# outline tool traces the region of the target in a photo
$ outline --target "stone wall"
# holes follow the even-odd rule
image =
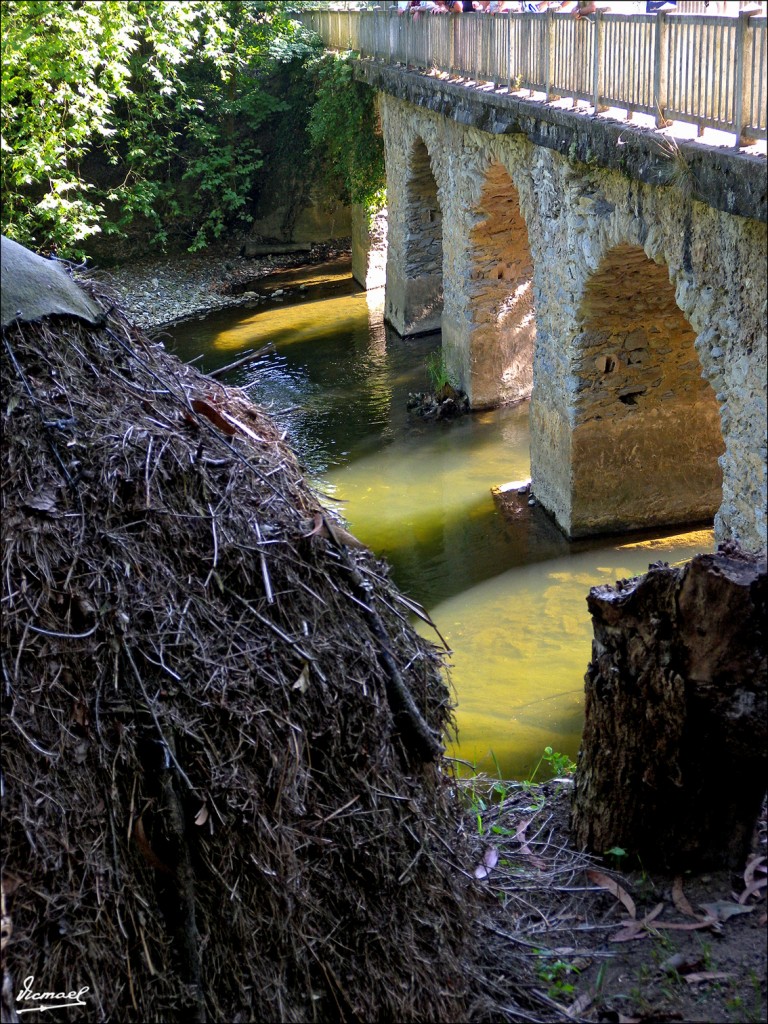
[[[386,278],[386,264],[388,237],[387,226],[387,210],[383,209],[371,216],[361,204],[354,204],[351,209],[352,267],[352,276],[361,286],[368,290],[384,287]]]
[[[443,304],[441,323],[446,361],[475,407],[490,406],[527,394],[532,376],[531,457],[534,492],[569,536],[704,518],[716,510],[717,539],[738,538],[747,549],[766,545],[766,225],[695,200],[683,176],[652,185],[615,169],[580,162],[574,153],[559,153],[555,141],[535,146],[523,132],[486,131],[382,92],[380,99],[386,151],[389,228],[386,315],[401,334],[410,331],[403,309],[429,306],[425,277],[434,301],[437,264],[419,263],[414,254],[420,244],[432,245],[437,230],[420,235],[425,225],[440,223]],[[416,272],[418,285],[411,293],[408,272]],[[434,220],[426,218],[436,201]]]

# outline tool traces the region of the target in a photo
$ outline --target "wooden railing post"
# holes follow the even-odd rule
[[[458,20],[455,14],[451,11],[450,18],[450,31],[449,54],[449,65],[448,69],[449,74],[453,74],[456,66],[455,57],[455,37],[457,21]]]
[[[744,131],[751,105],[751,92],[752,84],[750,71],[753,65],[752,56],[752,41],[749,29],[749,21],[754,12],[746,11],[739,11],[736,35],[736,61],[734,91],[734,103],[733,116],[735,136],[735,149],[747,145],[754,144],[755,140],[747,137]]]
[[[511,38],[512,14],[511,9],[507,9],[507,61],[508,77],[507,90],[508,94],[511,94],[512,76],[511,53]]]
[[[603,14],[601,10],[597,10],[595,14],[595,22],[593,44],[593,99],[594,115],[602,109],[600,103],[600,96],[604,90],[604,80],[603,41],[604,33]]]
[[[545,93],[547,102],[554,98],[560,98],[552,96],[552,84],[554,69],[555,36],[554,29],[554,11],[550,8],[545,11],[546,22],[545,31]]]
[[[655,17],[653,102],[656,109],[655,122],[657,128],[666,127],[669,123],[665,117],[665,113],[667,105],[668,47],[668,26],[666,13],[658,12]]]

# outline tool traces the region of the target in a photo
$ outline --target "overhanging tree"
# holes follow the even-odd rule
[[[173,4],[150,0],[7,0],[2,7],[2,134],[3,232],[28,246],[70,257],[82,257],[87,240],[100,231],[123,232],[140,217],[151,229],[152,241],[163,244],[171,226],[182,227],[191,248],[200,248],[235,223],[246,223],[262,160],[259,136],[267,120],[285,111],[285,101],[268,88],[270,71],[296,40],[309,35],[290,19],[285,5],[244,0],[179,0]]]

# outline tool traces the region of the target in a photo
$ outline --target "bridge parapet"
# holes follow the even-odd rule
[[[301,21],[314,28],[330,48],[355,50],[364,58],[452,75],[506,89],[507,96],[520,89],[541,93],[544,101],[566,97],[591,103],[595,113],[606,106],[653,115],[657,127],[674,120],[734,133],[737,145],[750,139],[767,138],[768,102],[764,71],[767,59],[768,19],[758,11],[742,11],[737,18],[697,14],[642,14],[600,13],[577,21],[565,13],[425,16],[417,20],[385,10],[368,12],[311,11],[301,15]]]

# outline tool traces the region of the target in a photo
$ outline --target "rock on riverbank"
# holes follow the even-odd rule
[[[256,259],[241,255],[239,243],[211,247],[204,253],[151,257],[105,271],[96,268],[91,274],[116,291],[121,306],[139,327],[145,330],[155,330],[189,318],[227,307],[248,306],[255,297],[243,290],[249,285],[282,269],[323,262],[350,251],[349,238],[314,244],[309,253],[305,252],[267,256]]]

